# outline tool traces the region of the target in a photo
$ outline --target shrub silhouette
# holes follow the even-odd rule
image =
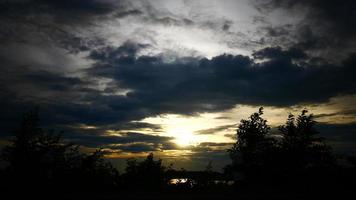
[[[169,180],[167,179],[165,174],[167,169],[162,164],[162,160],[154,160],[154,156],[152,152],[141,162],[136,161],[138,160],[132,158],[127,160],[127,165],[125,171],[127,172],[123,176],[124,181],[127,185],[129,187],[151,189],[156,189],[162,187],[167,184]]]

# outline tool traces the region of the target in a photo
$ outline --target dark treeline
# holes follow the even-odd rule
[[[320,192],[322,193],[340,191],[353,191],[356,184],[356,165],[354,157],[339,155],[334,154],[331,147],[327,145],[325,139],[319,136],[319,132],[315,128],[316,122],[312,114],[308,114],[308,110],[303,110],[301,114],[296,117],[291,114],[289,115],[285,124],[278,128],[279,133],[272,134],[266,120],[262,117],[264,108],[260,108],[258,112],[253,114],[246,120],[242,120],[237,131],[237,141],[229,151],[233,163],[225,167],[226,173],[239,178],[241,186],[264,189],[276,188],[283,191],[312,192]]]
[[[323,194],[353,191],[356,185],[356,159],[351,157],[335,155],[315,128],[315,122],[312,115],[305,110],[298,116],[289,115],[285,124],[279,127],[279,133],[272,133],[266,120],[262,118],[263,112],[262,107],[257,113],[253,113],[248,119],[242,120],[237,130],[237,140],[233,147],[227,150],[232,160],[231,164],[224,168],[224,173],[213,172],[210,162],[204,171],[192,172],[182,169],[177,171],[171,166],[164,166],[161,160],[155,160],[153,154],[149,154],[143,161],[128,159],[125,171],[121,173],[105,159],[105,152],[100,149],[92,153],[82,153],[78,145],[66,142],[59,134],[53,131],[46,131],[40,127],[38,114],[36,110],[24,114],[21,124],[15,132],[15,136],[9,145],[3,148],[1,154],[1,159],[7,166],[0,171],[2,193],[15,194],[19,192],[38,194],[50,193],[59,195],[77,193],[88,194],[104,192],[106,194],[125,194],[141,192],[177,192],[202,192],[225,192],[225,194],[246,193],[250,192],[254,194],[258,191],[269,191],[280,192],[289,194],[300,193],[304,194],[308,193]],[[175,180],[174,185],[171,180]]]

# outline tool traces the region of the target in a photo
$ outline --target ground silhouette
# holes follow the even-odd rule
[[[7,165],[0,172],[2,195],[13,198],[17,195],[35,195],[35,197],[48,197],[62,199],[104,199],[133,198],[158,199],[162,198],[181,199],[197,198],[214,199],[220,198],[233,199],[237,198],[244,199],[278,198],[301,199],[320,197],[341,197],[345,195],[354,195],[356,183],[356,158],[336,155],[315,128],[316,122],[313,115],[304,110],[297,117],[289,115],[284,125],[280,126],[277,133],[272,133],[271,128],[263,117],[263,107],[247,119],[241,120],[236,132],[237,140],[233,147],[226,152],[231,156],[232,163],[224,168],[224,173],[212,172],[212,165],[210,161],[204,171],[187,171],[183,169],[177,170],[170,166],[164,166],[161,159],[155,161],[153,153],[148,154],[147,158],[141,161],[132,158],[127,160],[125,171],[120,174],[116,168],[106,160],[104,152],[100,149],[90,153],[83,153],[78,145],[66,141],[54,131],[48,131],[41,128],[37,109],[24,114],[19,127],[14,133],[14,137],[10,144],[2,149],[1,158]]]

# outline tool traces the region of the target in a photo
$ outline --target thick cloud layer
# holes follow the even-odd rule
[[[118,86],[132,90],[128,94],[128,98],[140,100],[143,106],[147,102],[147,107],[152,107],[156,110],[160,109],[165,113],[173,112],[182,113],[189,113],[227,109],[237,104],[284,106],[289,106],[301,103],[311,103],[327,101],[331,97],[339,95],[351,94],[355,93],[355,85],[352,76],[355,64],[354,55],[350,55],[339,67],[308,56],[300,49],[290,49],[284,50],[279,47],[271,47],[256,51],[253,55],[255,59],[239,55],[223,55],[215,57],[210,60],[206,59],[188,58],[172,63],[163,63],[160,57],[141,57],[135,58],[131,49],[123,55],[122,50],[129,47],[122,46],[117,49],[102,49],[100,55],[96,52],[90,57],[98,62],[93,68],[89,69],[89,74],[111,78]]]

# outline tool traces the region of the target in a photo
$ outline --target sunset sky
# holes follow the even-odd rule
[[[219,170],[230,161],[226,151],[235,141],[236,128],[240,121],[263,106],[266,118],[274,131],[277,126],[283,124],[289,113],[297,114],[305,108],[315,115],[319,130],[337,152],[356,154],[356,3],[352,0],[339,1],[321,0],[163,0],[0,0],[0,146],[5,145],[18,125],[22,113],[39,105],[42,126],[63,132],[65,139],[82,145],[83,151],[91,151],[96,148],[103,148],[111,160],[122,170],[126,158],[133,157],[143,157],[152,152],[167,164],[172,162],[176,168],[203,169],[211,160],[215,169]]]

